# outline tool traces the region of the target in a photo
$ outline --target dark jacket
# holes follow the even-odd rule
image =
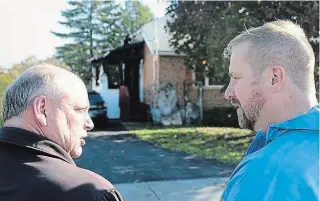
[[[121,201],[122,199],[120,195],[111,183],[100,176],[88,170],[77,167],[69,154],[58,145],[44,137],[22,129],[10,127],[2,127],[0,131],[0,201]]]

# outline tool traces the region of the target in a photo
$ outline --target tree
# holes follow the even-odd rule
[[[263,23],[277,19],[287,19],[295,21],[303,27],[307,36],[310,40],[316,56],[316,60],[317,72],[319,68],[319,43],[314,39],[319,37],[319,1],[246,1],[242,2],[236,1],[226,1],[208,2],[204,1],[190,2],[182,2],[174,2],[168,8],[167,12],[174,20],[168,21],[166,29],[174,36],[170,42],[176,49],[176,53],[183,53],[187,55],[185,58],[186,65],[200,73],[204,72],[207,74],[219,84],[224,84],[228,82],[227,69],[227,61],[223,57],[223,51],[230,40],[246,28],[261,26]]]
[[[112,1],[88,1],[83,0],[79,1],[69,1],[68,4],[73,8],[62,11],[62,16],[65,17],[66,21],[58,23],[68,27],[71,31],[68,33],[51,32],[58,37],[72,40],[72,42],[56,48],[56,53],[57,57],[70,66],[74,72],[77,72],[87,84],[91,78],[91,72],[89,67],[88,60],[94,56],[104,53],[107,49],[111,49],[120,46],[125,36],[141,27],[145,23],[152,19],[150,10],[148,9],[139,2],[127,2],[127,7],[123,9],[119,5]]]
[[[133,34],[145,24],[153,19],[154,17],[150,10],[147,6],[145,6],[139,1],[126,1],[125,5],[125,9],[124,9],[121,17],[123,30],[126,34]]]
[[[22,73],[22,72],[31,67],[40,64],[45,63],[53,65],[69,70],[71,70],[70,67],[60,61],[56,58],[52,56],[45,59],[39,59],[35,56],[29,56],[20,62],[15,64],[13,64],[12,68],[9,69],[9,73],[8,73],[11,78],[14,79]]]
[[[56,56],[70,66],[74,72],[76,72],[87,82],[91,77],[87,61],[95,55],[100,54],[104,48],[110,46],[110,40],[106,39],[105,35],[117,28],[114,23],[118,19],[120,9],[118,5],[111,1],[87,1],[83,0],[79,1],[68,1],[68,3],[72,8],[62,11],[62,16],[67,20],[59,23],[69,28],[71,32],[67,33],[60,33],[52,31],[52,33],[58,37],[68,39],[72,42],[56,48]]]
[[[104,47],[104,50],[108,48],[115,48],[123,44],[124,38],[129,35],[134,33],[139,30],[142,26],[153,19],[153,15],[148,7],[143,5],[140,1],[125,1],[125,8],[120,7],[120,11],[116,13],[117,18],[116,16],[113,20],[112,24],[113,29],[109,31],[103,31],[99,33],[105,38],[101,39],[108,41],[109,46]],[[106,16],[101,16],[101,22],[103,23],[107,20]],[[108,12],[112,12],[111,10]]]

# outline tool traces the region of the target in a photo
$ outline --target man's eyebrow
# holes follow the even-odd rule
[[[230,72],[227,74],[231,77],[234,76],[238,76],[242,74],[241,73]]]
[[[79,109],[87,109],[91,107],[88,105],[81,105],[73,104],[69,104],[71,107]]]
[[[90,106],[86,105],[87,106],[80,106],[80,108],[85,109],[89,109]]]
[[[228,73],[229,77],[232,77],[236,74],[234,72],[230,72]]]

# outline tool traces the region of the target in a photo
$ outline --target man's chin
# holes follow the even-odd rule
[[[75,148],[70,152],[70,156],[73,158],[79,158],[82,154],[82,147],[80,146]]]
[[[247,129],[247,125],[242,117],[238,117],[238,121],[239,127],[243,129]]]
[[[252,130],[254,130],[254,126],[252,122],[249,121],[245,114],[243,109],[239,107],[237,110],[238,120],[238,121],[240,128]]]

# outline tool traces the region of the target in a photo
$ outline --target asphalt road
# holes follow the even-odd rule
[[[86,144],[83,149],[83,153],[81,157],[75,160],[77,165],[95,172],[101,175],[113,183],[129,183],[155,181],[173,180],[202,178],[213,177],[222,177],[229,176],[232,172],[232,167],[221,164],[214,160],[208,160],[195,155],[189,155],[182,152],[172,151],[157,147],[149,143],[142,141],[135,136],[127,132],[109,131],[103,131],[99,131],[91,132],[86,140]],[[125,130],[121,128],[113,130]]]

